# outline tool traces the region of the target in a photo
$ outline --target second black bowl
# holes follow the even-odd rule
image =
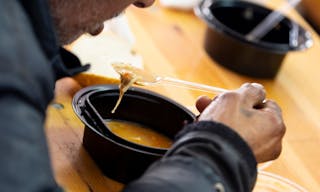
[[[245,37],[252,30],[272,12],[272,10],[260,5],[245,1],[231,0],[203,0],[195,10],[196,14],[205,21],[208,27],[205,36],[204,46],[207,53],[216,61],[223,66],[236,72],[253,77],[264,78],[272,78],[276,76],[287,53],[291,51],[299,51],[310,47],[312,44],[311,34],[299,25],[283,15],[284,19],[270,31],[261,39],[257,40],[251,40]]]

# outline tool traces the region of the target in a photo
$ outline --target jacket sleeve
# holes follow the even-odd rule
[[[252,190],[256,180],[256,161],[248,145],[234,131],[222,124],[214,122],[196,122],[185,127],[182,132],[178,134],[177,139],[173,146],[161,160],[155,163],[146,171],[142,177],[126,186],[124,191],[129,192],[145,192],[150,191],[155,192],[159,191],[174,192],[192,192],[199,191],[203,192],[207,191],[228,192],[246,192]]]
[[[86,71],[90,68],[90,64],[88,64],[82,65],[78,57],[76,56],[72,53],[68,51],[61,47],[60,48],[58,52],[53,59],[52,63],[51,63],[55,74],[55,78],[56,80],[60,79],[64,77],[70,77],[80,73]]]
[[[55,182],[51,168],[45,136],[43,128],[46,108],[53,96],[54,80],[54,75],[48,61],[39,46],[31,28],[29,21],[19,3],[15,0],[1,1],[0,6],[0,108],[0,191],[12,191],[16,192],[37,191],[59,191],[60,189]]]

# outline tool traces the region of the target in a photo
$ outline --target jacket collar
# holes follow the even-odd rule
[[[54,71],[57,79],[67,76],[72,76],[81,72],[86,71],[89,67],[89,65],[82,66],[79,59],[74,55],[58,45],[58,43],[54,27],[52,18],[50,14],[50,9],[47,0],[34,0],[30,1],[24,0],[18,0],[21,4],[29,18],[34,32],[43,51],[47,58],[51,64]]]

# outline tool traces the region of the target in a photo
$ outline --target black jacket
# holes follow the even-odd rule
[[[46,139],[43,128],[46,108],[53,97],[54,84],[57,79],[66,76],[71,76],[87,69],[87,66],[81,67],[78,58],[58,46],[46,0],[0,0],[0,146],[0,191],[8,192],[31,191],[59,191],[63,190],[55,183],[47,148]],[[151,166],[142,177],[128,185],[124,191],[182,191],[186,192],[190,191],[252,191],[256,178],[256,162],[252,153],[248,146],[237,134],[227,127],[221,124],[212,122],[198,122],[187,126],[178,136],[174,145],[165,156],[165,157]]]

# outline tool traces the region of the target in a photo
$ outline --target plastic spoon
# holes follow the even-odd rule
[[[202,91],[219,94],[228,91],[227,89],[196,83],[182,80],[169,77],[165,77],[159,76],[149,73],[144,70],[137,68],[127,64],[119,63],[115,63],[117,64],[112,64],[113,67],[116,72],[120,74],[124,72],[132,73],[133,74],[139,77],[135,82],[135,84],[143,86],[150,86],[158,84],[163,84],[180,87],[196,90]]]
[[[288,3],[284,3],[271,13],[262,21],[251,31],[246,35],[246,39],[253,41],[259,40],[263,37],[276,25],[284,18],[284,14],[291,10],[293,8],[297,5],[298,5],[301,0],[288,0]]]

